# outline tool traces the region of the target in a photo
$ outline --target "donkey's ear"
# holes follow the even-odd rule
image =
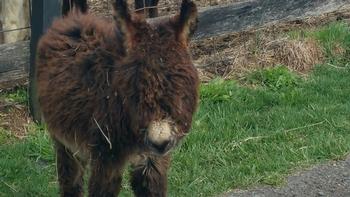
[[[198,20],[198,14],[196,5],[191,1],[189,0],[183,0],[181,6],[180,14],[176,17],[178,18],[176,22],[177,23],[176,28],[177,37],[178,41],[179,41],[184,44],[187,45],[189,41],[189,39],[193,34],[196,29]]]
[[[135,31],[135,29],[130,12],[129,11],[126,0],[115,0],[113,4],[114,10],[114,19],[116,23],[118,36],[121,40],[123,43],[124,49],[127,51],[131,48],[133,47],[133,39]]]

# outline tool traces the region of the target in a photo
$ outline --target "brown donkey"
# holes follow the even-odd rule
[[[89,196],[93,197],[117,196],[121,187],[121,177],[124,166],[130,161],[132,167],[131,176],[131,185],[136,196],[167,196],[167,173],[170,163],[170,151],[190,130],[193,115],[197,107],[199,79],[196,69],[192,63],[189,48],[189,39],[195,28],[197,20],[197,10],[195,4],[188,0],[183,0],[179,14],[156,22],[149,22],[137,15],[130,14],[125,0],[115,0],[114,5],[114,21],[102,19],[74,10],[64,18],[56,20],[38,44],[37,69],[39,100],[45,121],[56,148],[58,176],[61,196],[83,196],[83,174],[87,163],[91,171],[88,188]]]

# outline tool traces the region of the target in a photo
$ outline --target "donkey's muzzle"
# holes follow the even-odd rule
[[[165,120],[160,120],[162,121],[152,121],[147,130],[145,141],[145,143],[151,151],[157,154],[161,154],[161,155],[165,154],[171,150],[176,144],[176,137],[174,136],[175,130],[176,129],[169,121]]]

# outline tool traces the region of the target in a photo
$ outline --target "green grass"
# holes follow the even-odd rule
[[[343,157],[350,149],[350,102],[348,98],[350,89],[347,85],[350,81],[349,70],[336,70],[321,65],[308,80],[291,89],[283,91],[275,91],[265,87],[253,90],[241,87],[231,82],[214,82],[214,84],[205,85],[202,89],[203,94],[201,106],[194,123],[194,128],[192,133],[175,156],[174,163],[170,179],[172,183],[171,191],[178,196],[191,194],[195,196],[209,196],[238,187],[245,187],[260,183],[271,184],[279,184],[282,176],[289,173],[293,168],[310,164],[328,159],[337,159]],[[218,93],[219,87],[223,87],[222,91]],[[287,94],[292,94],[294,99],[290,98]],[[211,100],[208,96],[215,98]]]
[[[201,100],[200,107],[194,119],[192,132],[175,151],[169,175],[169,196],[214,196],[235,188],[245,188],[260,184],[278,185],[283,183],[283,178],[297,169],[317,163],[332,159],[341,159],[350,152],[350,66],[344,62],[346,56],[340,57],[336,56],[327,60],[327,62],[337,63],[335,67],[324,65],[317,66],[307,79],[300,78],[282,66],[270,69],[255,71],[247,76],[248,82],[255,86],[242,86],[233,81],[225,81],[218,79],[201,86]],[[55,165],[55,159],[49,138],[42,127],[31,126],[29,137],[21,141],[7,140],[13,138],[5,134],[0,134],[0,196],[57,196],[57,189]],[[313,35],[320,35],[328,26],[313,32]],[[124,190],[121,196],[131,196],[130,190]],[[320,42],[324,43],[328,39],[320,37]],[[125,182],[123,188],[130,188]],[[344,31],[341,35],[349,33]]]
[[[44,131],[38,127],[33,125],[31,128],[31,135],[23,141],[15,142],[8,144],[0,145],[0,196],[24,196],[54,196],[57,194],[56,181],[55,183],[56,178],[55,161],[53,153],[52,146],[48,137]]]
[[[27,104],[28,97],[27,93],[27,89],[23,87],[19,87],[11,91],[2,92],[0,95],[0,100],[3,100],[7,102],[22,104]]]
[[[248,74],[247,78],[247,82],[253,85],[258,85],[266,87],[272,90],[279,91],[286,89],[292,89],[297,86],[301,79],[298,75],[289,71],[288,68],[282,65],[277,65],[277,66],[270,68],[265,69],[257,70]]]

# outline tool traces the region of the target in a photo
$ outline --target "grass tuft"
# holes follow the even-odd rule
[[[248,82],[254,85],[260,85],[276,91],[283,89],[289,89],[297,87],[300,82],[300,77],[296,74],[292,73],[288,68],[282,65],[278,65],[278,66],[270,68],[257,70],[249,74],[247,78]]]
[[[22,88],[17,88],[13,90],[4,92],[0,94],[0,101],[3,100],[6,102],[12,103],[23,104],[27,104],[28,99],[27,90],[26,88],[20,87]]]

